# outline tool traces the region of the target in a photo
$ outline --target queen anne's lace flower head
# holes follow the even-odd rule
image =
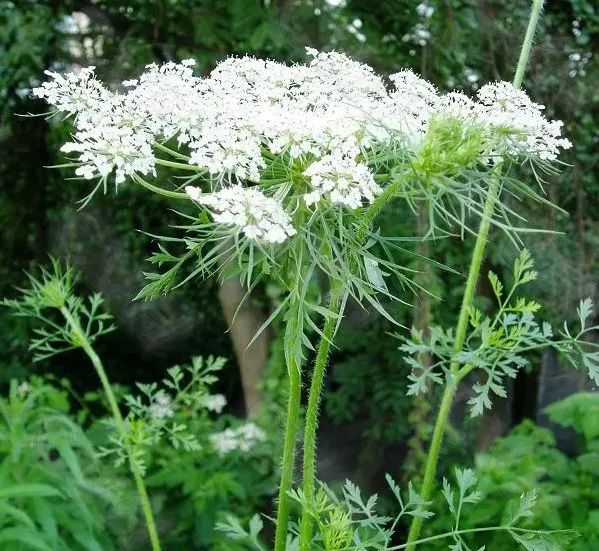
[[[389,95],[387,115],[383,114],[395,131],[399,131],[400,136],[409,144],[417,147],[436,108],[439,98],[434,86],[410,70],[403,70],[389,76],[394,85],[394,89]]]
[[[245,188],[240,185],[230,186],[213,193],[202,193],[199,188],[188,186],[185,191],[196,202],[208,207],[217,223],[234,226],[244,233],[247,237],[256,241],[270,243],[281,243],[296,233],[288,214],[277,200],[268,197],[258,190],[253,188]]]
[[[258,184],[272,154],[291,164],[310,165],[305,173],[312,185],[305,198],[311,206],[324,197],[337,204],[353,208],[371,200],[380,191],[366,165],[356,162],[357,158],[367,159],[371,148],[391,146],[418,155],[431,124],[439,117],[447,117],[482,127],[487,144],[481,148],[481,162],[506,157],[524,157],[546,161],[554,160],[560,150],[572,146],[561,134],[561,122],[547,120],[542,114],[542,106],[532,102],[526,93],[502,82],[482,86],[476,102],[457,92],[440,96],[433,85],[408,69],[390,76],[390,90],[371,68],[337,52],[322,52],[308,48],[309,64],[291,66],[251,57],[231,57],[219,63],[206,79],[193,75],[193,60],[160,65],[150,64],[138,79],[123,82],[125,93],[115,93],[105,88],[96,78],[92,67],[61,75],[49,72],[51,79],[32,92],[62,111],[75,116],[76,133],[62,150],[77,154],[77,175],[87,178],[106,177],[114,171],[118,184],[128,176],[154,174],[156,161],[155,145],[173,137],[185,148],[189,163],[204,170],[221,186],[250,181]],[[276,243],[286,236],[287,221],[267,229],[243,222],[238,227],[247,227],[247,236]]]
[[[478,93],[478,115],[482,123],[487,125],[493,132],[491,137],[495,142],[496,151],[491,153],[502,155],[536,157],[541,160],[548,161],[555,160],[560,149],[569,149],[572,145],[570,141],[561,137],[562,121],[548,121],[542,114],[544,106],[534,103],[524,91],[507,82],[497,82],[483,86]]]
[[[194,60],[186,60],[178,64],[169,62],[160,66],[154,63],[147,65],[146,70],[138,80],[124,81],[123,85],[129,88],[124,100],[129,110],[153,136],[162,139],[167,139],[177,134],[179,143],[187,143],[192,137],[197,136],[204,116],[202,79],[193,75],[192,66],[196,64]]]
[[[325,197],[333,203],[341,204],[352,209],[361,207],[364,200],[371,203],[376,195],[382,191],[376,183],[372,174],[367,165],[355,161],[349,157],[341,155],[328,155],[310,165],[303,174],[309,178],[311,191],[303,196],[307,205],[312,205],[318,202],[321,198]]]
[[[85,110],[94,110],[106,100],[110,98],[111,94],[95,76],[95,66],[90,66],[64,75],[46,70],[45,74],[49,76],[51,80],[45,82],[39,87],[33,88],[32,93],[35,97],[43,99],[60,111],[71,114],[77,114]]]
[[[466,123],[476,124],[479,122],[477,116],[477,105],[474,101],[464,94],[459,92],[450,92],[439,97],[435,105],[435,116],[446,117],[460,120]]]

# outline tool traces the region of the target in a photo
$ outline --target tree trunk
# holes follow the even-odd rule
[[[258,387],[268,359],[269,343],[269,333],[268,328],[248,347],[254,336],[266,319],[262,311],[251,304],[251,299],[246,301],[239,311],[235,314],[245,295],[245,290],[237,279],[231,278],[222,283],[218,293],[225,320],[226,320],[239,367],[247,416],[254,417],[259,413],[263,398]]]

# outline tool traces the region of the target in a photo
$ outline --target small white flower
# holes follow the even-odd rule
[[[199,189],[192,186],[185,187],[187,194],[195,201],[208,207],[211,211],[215,222],[236,227],[249,238],[258,241],[269,243],[281,243],[297,232],[291,224],[291,219],[280,202],[265,195],[257,189],[236,185],[231,187],[226,187],[216,192],[203,194]]]
[[[430,19],[434,13],[435,10],[433,6],[430,5],[426,2],[422,2],[416,7],[416,11],[419,16],[422,17],[426,19]]]
[[[210,435],[209,439],[212,445],[220,455],[225,455],[235,450],[242,452],[248,452],[257,442],[264,441],[266,436],[263,430],[253,423],[249,422],[234,429],[229,428],[221,432]]]
[[[524,91],[507,82],[496,82],[484,86],[478,91],[479,104],[477,108],[479,120],[491,130],[491,139],[495,141],[491,155],[506,155],[536,157],[541,160],[555,160],[560,149],[569,149],[572,145],[570,141],[561,137],[562,121],[548,121],[542,114],[544,106],[534,103]]]
[[[172,408],[172,402],[171,398],[168,394],[163,391],[159,391],[153,398],[152,402],[149,408],[150,416],[156,420],[160,420],[168,418],[173,416],[174,412]]]
[[[22,398],[26,397],[29,392],[30,392],[32,388],[29,382],[27,381],[22,381],[18,386],[16,390],[17,396],[22,399]]]
[[[87,110],[93,111],[101,108],[103,101],[112,101],[112,94],[96,79],[93,65],[80,70],[62,75],[48,70],[44,72],[52,79],[31,90],[33,95],[43,99],[61,111],[71,114],[77,114]]]
[[[203,406],[208,410],[220,414],[227,403],[225,396],[221,394],[217,394],[211,395],[205,397],[202,401]]]
[[[325,196],[333,203],[341,204],[352,209],[361,207],[364,200],[371,203],[376,195],[382,191],[376,183],[372,174],[366,165],[355,161],[349,157],[336,154],[325,156],[320,160],[313,163],[303,172],[310,180],[311,191],[303,196],[307,205],[315,204]]]

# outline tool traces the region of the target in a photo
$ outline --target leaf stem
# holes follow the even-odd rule
[[[414,546],[433,541],[443,539],[457,535],[464,535],[476,533],[492,532],[503,531],[525,534],[543,534],[565,532],[565,531],[557,530],[547,532],[515,527],[507,525],[501,526],[494,526],[466,529],[462,529],[444,533],[420,539],[412,543]],[[387,551],[397,551],[406,549],[408,544],[407,543],[387,548]]]
[[[310,387],[306,412],[304,435],[303,474],[303,489],[304,497],[309,504],[313,500],[315,488],[316,434],[318,419],[318,413],[325,371],[330,348],[338,321],[335,316],[331,315],[326,318],[317,351],[316,359]],[[300,532],[300,551],[311,551],[312,521],[311,515],[304,508],[302,512]],[[328,310],[338,316],[341,300],[341,286],[332,284]]]
[[[467,281],[455,334],[454,350],[456,354],[462,351],[469,320],[469,314],[472,304],[480,271],[488,236],[490,225],[501,189],[498,173],[501,167],[497,166],[491,179],[482,217],[473,252]],[[420,495],[425,502],[429,501],[434,480],[442,443],[458,382],[464,375],[460,375],[460,365],[453,361],[451,366],[435,425],[432,439],[425,467],[425,471]],[[543,4],[543,0],[533,0],[531,13],[526,33],[513,83],[517,87],[521,86],[524,74],[530,55],[533,40]],[[407,551],[413,551],[420,534],[423,521],[422,517],[414,517],[411,524],[406,546]]]
[[[533,0],[531,12],[525,37],[521,50],[519,59],[515,74],[513,81],[513,85],[519,88],[521,87],[530,56],[531,49],[538,24],[543,7],[544,0]]]
[[[109,381],[101,360],[91,345],[79,322],[64,305],[60,310],[71,329],[76,336],[79,343],[93,365],[101,382],[104,392],[108,401],[112,416],[119,434],[125,444],[127,441],[127,433],[125,423],[121,413],[111,385]],[[127,450],[130,462],[130,468],[134,478],[140,501],[144,515],[151,544],[152,551],[160,551],[161,547],[157,530],[151,506],[144,482],[140,472],[133,462],[130,448],[127,445]]]

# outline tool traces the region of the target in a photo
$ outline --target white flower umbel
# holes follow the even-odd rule
[[[477,103],[464,94],[459,92],[451,92],[439,97],[435,105],[435,116],[457,119],[467,123],[478,124],[477,109]]]
[[[207,395],[202,401],[202,405],[208,410],[220,414],[226,405],[227,401],[224,395],[221,394]]]
[[[256,241],[270,243],[281,243],[297,232],[291,224],[290,217],[280,202],[265,195],[257,189],[236,185],[230,187],[226,187],[214,193],[202,193],[199,188],[191,186],[186,187],[187,194],[196,202],[207,207],[211,212],[215,222],[226,225],[230,225],[242,231],[247,237]]]
[[[206,115],[204,107],[202,79],[193,75],[192,66],[196,64],[194,60],[186,60],[179,64],[169,62],[159,66],[154,63],[146,66],[146,70],[138,80],[126,81],[122,84],[130,89],[124,98],[129,109],[152,135],[162,139],[167,139],[176,135],[180,143],[187,143],[193,136],[198,138],[201,122]]]
[[[307,205],[313,205],[325,197],[333,203],[344,205],[353,210],[363,205],[364,200],[369,203],[373,201],[376,194],[382,191],[375,181],[372,173],[365,164],[357,162],[349,157],[341,155],[328,155],[313,163],[305,170],[304,175],[309,178],[311,190],[303,196]]]
[[[370,152],[391,146],[392,150],[417,153],[435,116],[447,116],[484,127],[488,142],[483,161],[509,156],[544,161],[554,160],[561,149],[570,148],[570,142],[561,136],[561,121],[548,121],[542,114],[543,107],[532,102],[524,92],[502,82],[482,86],[476,102],[457,92],[440,96],[433,85],[408,69],[390,76],[391,90],[370,67],[337,52],[321,52],[308,48],[309,63],[288,66],[274,61],[246,57],[229,58],[219,63],[207,78],[194,77],[191,59],[180,63],[150,64],[139,78],[123,82],[125,93],[112,93],[97,80],[92,67],[67,74],[48,73],[52,79],[33,91],[61,111],[75,116],[76,132],[64,152],[78,153],[76,174],[87,178],[106,177],[114,171],[118,184],[128,176],[154,174],[157,151],[169,155],[165,142],[173,137],[184,150],[173,154],[178,164],[187,163],[205,170],[219,185],[249,181],[259,184],[265,170],[277,158],[295,167],[313,160],[313,188],[306,198],[312,205],[325,195],[332,201],[353,209],[379,193],[364,165],[352,161],[360,154],[367,160]],[[418,9],[426,20],[432,13],[424,1]],[[248,235],[261,235],[265,232],[250,228]]]
[[[495,149],[490,155],[526,156],[536,158],[542,161],[548,161],[555,160],[561,149],[569,149],[572,145],[570,141],[561,137],[562,121],[548,121],[542,114],[544,106],[534,103],[524,91],[507,82],[498,82],[484,85],[478,92],[479,105],[478,113],[481,123],[487,125],[492,130],[491,139],[495,141]]]
[[[219,455],[225,455],[233,451],[247,452],[258,442],[264,441],[266,436],[263,430],[253,423],[249,422],[234,429],[229,428],[221,432],[210,435],[209,439],[212,445]]]
[[[162,420],[173,416],[174,412],[172,408],[172,401],[170,396],[166,393],[160,390],[154,397],[150,406],[149,407],[149,412],[151,417],[155,420]]]
[[[211,124],[205,123],[201,136],[189,144],[191,149],[190,163],[199,166],[207,168],[211,175],[234,175],[237,179],[256,181],[260,180],[260,169],[266,165],[261,152],[260,137],[250,129],[243,127],[243,121],[226,118],[228,122],[223,125],[224,117],[216,121],[211,121]]]
[[[77,153],[76,161],[80,164],[75,170],[75,174],[86,179],[92,179],[96,177],[106,178],[114,169],[116,176],[115,180],[117,184],[124,182],[126,177],[136,173],[145,174],[155,173],[155,159],[152,149],[152,136],[141,129],[117,123],[116,113],[112,112],[116,119],[102,118],[78,123],[79,128],[74,137],[74,141],[65,143],[60,150],[66,153]]]
[[[50,71],[44,71],[52,79],[32,90],[32,94],[36,97],[43,99],[59,111],[74,115],[86,110],[96,110],[106,99],[110,99],[112,94],[95,77],[95,67],[91,66],[63,75]]]
[[[439,101],[439,97],[434,86],[410,70],[403,70],[389,76],[395,87],[390,94],[384,110],[380,114],[381,119],[395,132],[398,138],[410,146],[415,148],[419,145]]]

